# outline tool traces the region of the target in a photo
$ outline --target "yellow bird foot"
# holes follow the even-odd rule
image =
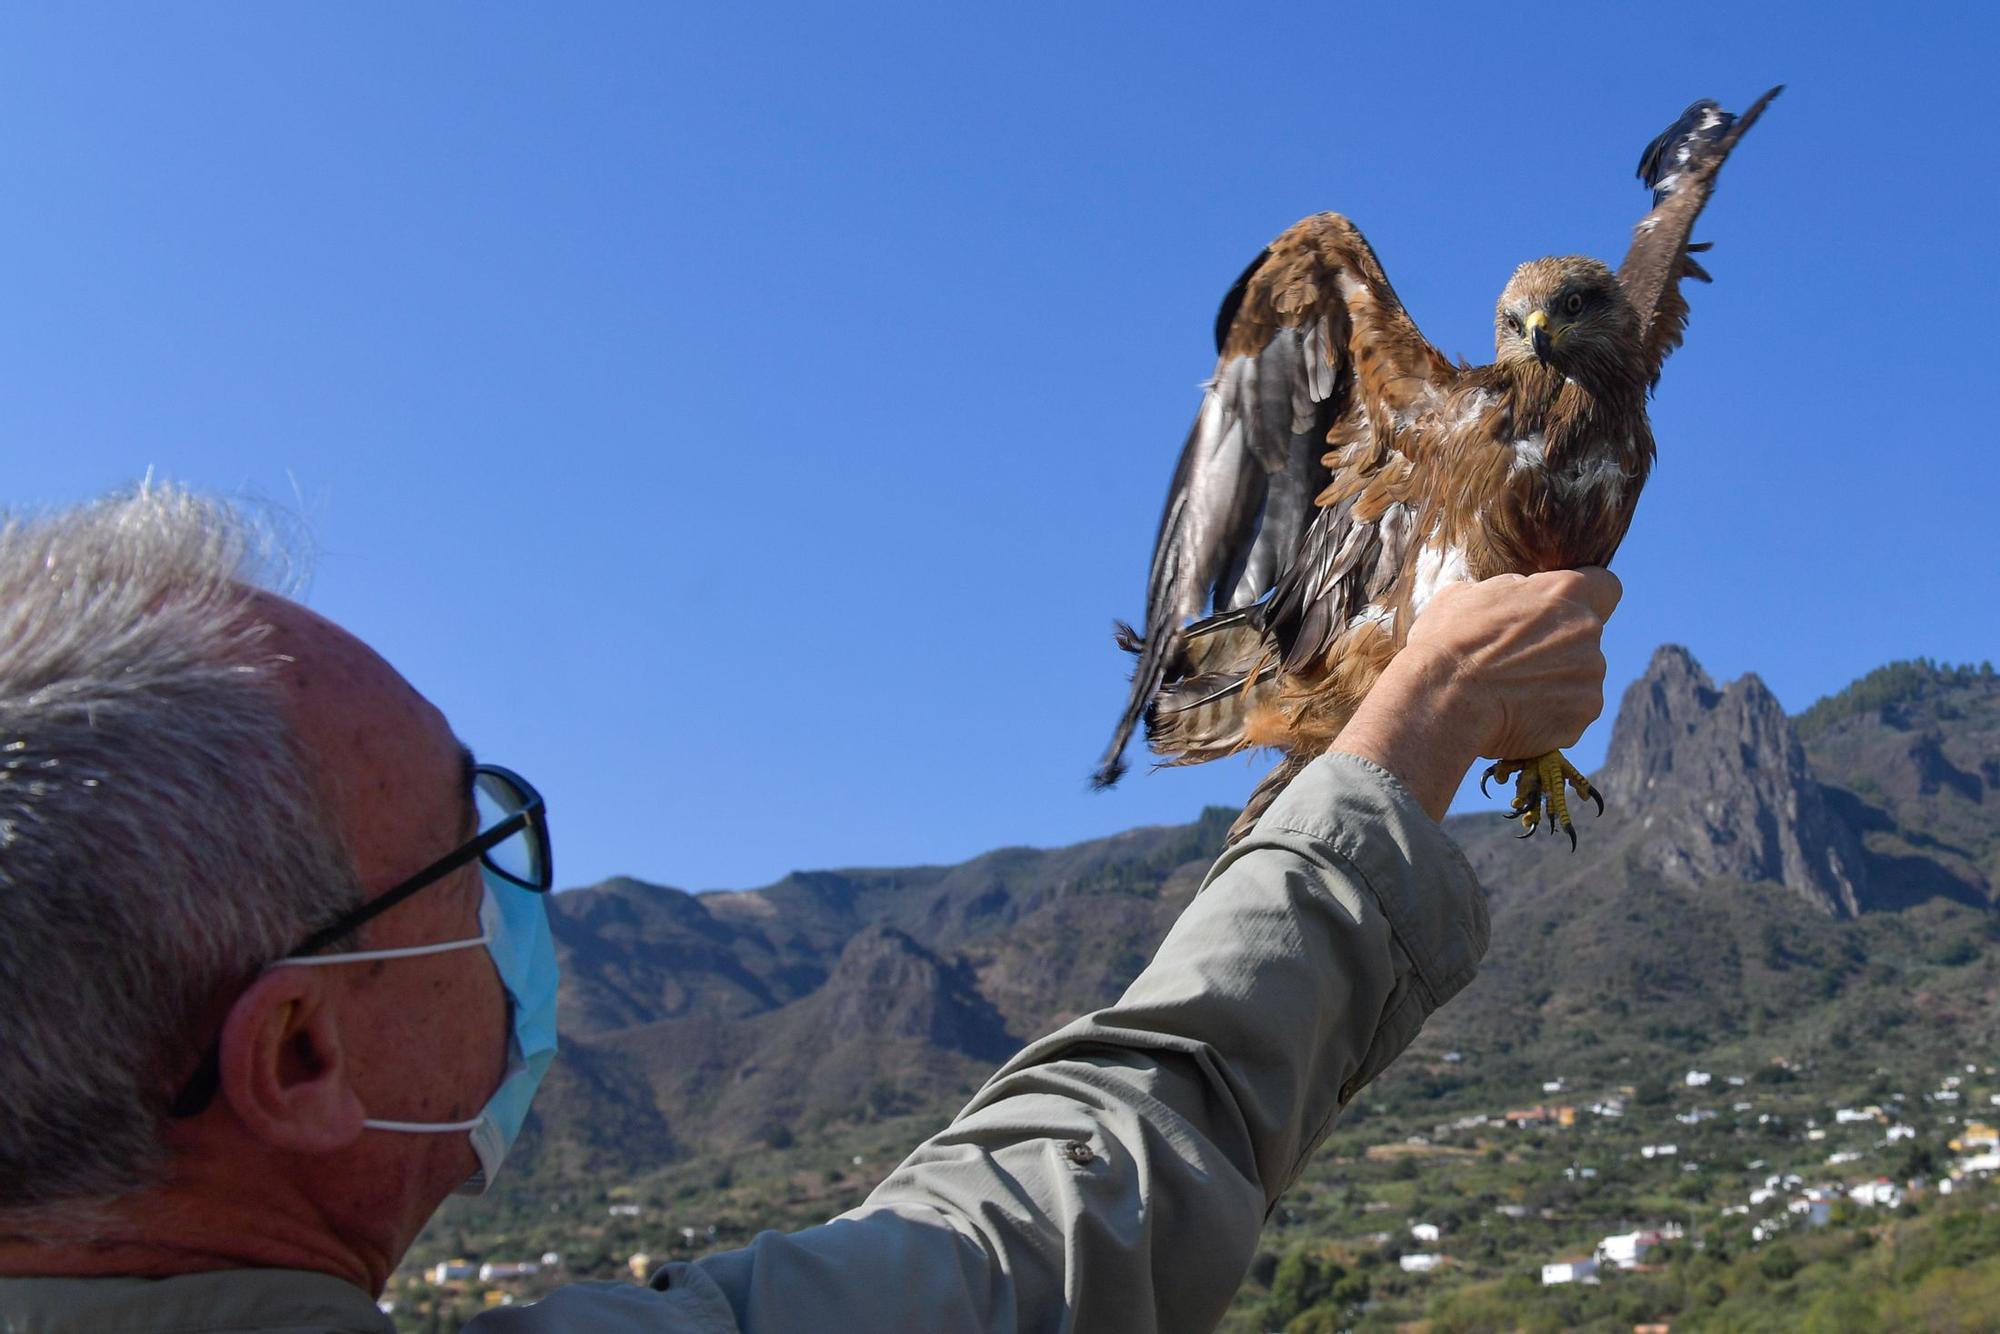
[[[1481,792],[1486,795],[1488,780],[1502,782],[1517,775],[1514,801],[1505,818],[1520,821],[1525,839],[1544,827],[1553,832],[1558,827],[1569,836],[1573,853],[1577,846],[1577,837],[1569,812],[1566,788],[1573,787],[1579,796],[1594,801],[1600,817],[1605,808],[1602,796],[1592,787],[1584,775],[1568,762],[1559,750],[1532,759],[1497,761],[1481,775]]]

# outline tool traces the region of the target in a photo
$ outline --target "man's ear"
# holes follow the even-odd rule
[[[330,1153],[346,1147],[362,1134],[365,1111],[351,1083],[342,1045],[335,990],[317,968],[276,966],[266,971],[237,999],[224,1023],[220,1040],[220,1091],[239,1120],[257,1138],[277,1150],[308,1154]]]

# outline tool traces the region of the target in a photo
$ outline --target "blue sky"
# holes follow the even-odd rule
[[[16,6],[0,17],[0,426],[10,507],[62,505],[154,473],[299,512],[313,538],[309,602],[372,642],[445,708],[480,753],[521,767],[550,796],[563,884],[625,872],[690,888],[754,886],[794,868],[955,860],[1004,843],[1057,844],[1241,801],[1262,762],[1133,775],[1107,795],[1084,782],[1120,706],[1126,666],[1107,629],[1137,614],[1167,474],[1212,363],[1212,310],[1246,259],[1294,218],[1331,207],[1358,221],[1425,332],[1449,353],[1488,357],[1492,300],[1516,263],[1549,252],[1619,257],[1646,198],[1630,174],[1641,146],[1698,95],[1739,108],[1772,82],[1790,87],[1738,152],[1698,233],[1717,247],[1653,409],[1660,461],[1618,565],[1628,594],[1607,638],[1614,696],[1662,641],[1685,642],[1718,679],[1756,670],[1793,710],[1893,657],[2000,658],[1992,351],[1996,20],[1983,7],[1442,7],[1354,16],[1346,6],[486,6]],[[1608,718],[1576,752],[1601,759]]]

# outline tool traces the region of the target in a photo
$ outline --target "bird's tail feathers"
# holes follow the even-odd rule
[[[1268,641],[1261,622],[1262,603],[1216,614],[1150,640],[1125,621],[1114,622],[1114,639],[1121,648],[1138,656],[1126,709],[1091,781],[1099,791],[1115,784],[1126,772],[1123,751],[1143,718],[1149,747],[1167,756],[1164,765],[1195,763],[1242,749],[1242,722],[1246,707],[1242,697],[1268,655]]]
[[[1113,737],[1092,776],[1091,785],[1095,790],[1104,790],[1116,784],[1126,771],[1124,752],[1134,731],[1166,677],[1170,665],[1179,655],[1182,632],[1176,631],[1147,638],[1123,620],[1114,623],[1114,638],[1119,647],[1138,656],[1125,709],[1118,722]]]
[[[1186,674],[1162,686],[1145,715],[1148,744],[1169,766],[1202,762],[1240,751],[1250,744],[1244,735],[1250,714],[1269,700],[1276,688],[1271,647],[1255,617],[1232,611],[1190,627],[1183,648]]]

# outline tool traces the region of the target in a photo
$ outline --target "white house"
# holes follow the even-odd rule
[[[531,1261],[489,1263],[482,1264],[477,1275],[482,1283],[531,1276],[540,1272],[540,1264]]]
[[[1704,1087],[1711,1083],[1713,1077],[1711,1073],[1690,1069],[1684,1077],[1686,1087]]]
[[[1642,1145],[1640,1152],[1642,1157],[1646,1159],[1653,1159],[1657,1157],[1670,1157],[1678,1154],[1678,1146],[1674,1144],[1663,1144],[1659,1145]]]
[[[1660,1244],[1660,1233],[1651,1231],[1606,1236],[1598,1245],[1596,1255],[1602,1261],[1627,1270],[1644,1262],[1647,1255]]]
[[[1874,1181],[1859,1184],[1849,1188],[1849,1196],[1855,1203],[1867,1206],[1895,1208],[1902,1203],[1904,1197],[1902,1188],[1885,1178],[1879,1178]]]
[[[1542,1281],[1544,1285],[1554,1285],[1573,1282],[1595,1282],[1599,1264],[1595,1257],[1576,1257],[1542,1265]]]
[[[1400,1267],[1404,1273],[1422,1273],[1429,1272],[1437,1267],[1443,1258],[1439,1254],[1425,1253],[1404,1254],[1400,1259]]]
[[[1436,1243],[1440,1237],[1440,1230],[1437,1225],[1425,1222],[1413,1223],[1410,1229],[1411,1236],[1414,1240],[1424,1243]]]
[[[438,1284],[472,1279],[477,1274],[477,1266],[463,1260],[452,1260],[438,1263],[431,1272],[432,1282]]]

